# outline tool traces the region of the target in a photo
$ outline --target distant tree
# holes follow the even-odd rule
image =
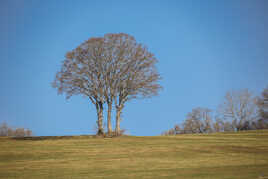
[[[223,131],[226,132],[231,132],[235,131],[236,127],[235,129],[236,124],[234,123],[228,122],[230,121],[225,121],[223,124]],[[233,120],[232,122],[234,122]]]
[[[246,125],[251,125],[257,119],[258,115],[256,103],[256,100],[250,92],[246,89],[244,90],[228,92],[226,94],[223,102],[219,107],[218,111],[219,115],[223,121],[225,121],[225,125],[232,125],[232,127],[228,127],[228,130],[231,130],[231,128],[238,131],[241,130],[245,130],[247,129]],[[228,122],[227,124],[226,122],[227,120]]]
[[[179,125],[175,125],[174,128],[175,133],[176,135],[181,133],[182,131],[181,127]]]
[[[161,135],[165,136],[174,135],[183,134],[183,130],[181,129],[180,125],[176,124],[178,125],[176,125],[172,128],[168,130],[161,133]]]
[[[268,87],[266,87],[263,91],[261,95],[262,96],[257,99],[258,110],[259,112],[259,118],[258,120],[255,124],[256,128],[259,129],[263,129],[268,128]]]
[[[176,135],[176,132],[173,127],[172,129],[170,129],[161,133],[162,136],[165,136]]]
[[[216,132],[223,132],[224,130],[224,120],[223,122],[220,118],[216,118],[215,122],[213,124],[213,131]]]
[[[32,131],[28,129],[21,128],[13,129],[6,124],[7,123],[2,123],[0,126],[0,136],[9,136],[13,137],[11,136],[17,137],[32,136]]]
[[[28,129],[26,129],[25,132],[25,136],[30,137],[28,136],[32,136],[32,131]]]
[[[9,129],[6,123],[5,122],[1,124],[0,127],[0,136],[8,136],[8,129]]]
[[[202,117],[204,125],[204,128],[203,133],[212,133],[213,131],[213,125],[212,118],[210,114],[211,110],[207,109],[203,109],[204,111],[202,113],[203,116]]]
[[[256,98],[246,89],[242,90],[227,92],[224,99],[223,103],[219,107],[215,119],[212,119],[211,114],[211,110],[204,108],[196,108],[192,109],[192,112],[188,113],[186,118],[183,122],[181,126],[177,125],[173,128],[169,130],[162,133],[164,135],[187,134],[188,133],[200,133],[223,132],[231,132],[243,130],[262,129],[268,129],[268,86],[263,91],[260,97]]]
[[[17,128],[15,131],[15,136],[18,137],[24,137],[25,136],[25,132],[24,128]]]
[[[184,133],[209,133],[213,131],[212,126],[212,121],[210,113],[212,111],[206,108],[195,108],[191,111],[193,112],[188,113],[187,117],[183,124],[183,127]]]
[[[13,129],[9,128],[8,127],[7,136],[15,136],[15,131]]]

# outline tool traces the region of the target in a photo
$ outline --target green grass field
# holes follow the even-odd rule
[[[0,138],[0,178],[7,179],[11,178],[34,179],[52,178],[61,179],[77,179],[111,178],[115,179],[122,178],[148,179],[167,178],[197,178],[210,179],[227,178],[234,179],[241,178],[245,179],[264,178],[268,177],[268,130],[264,131],[255,131],[235,133],[223,133],[204,135],[190,135],[168,136],[144,137],[130,137],[106,138],[95,138],[91,136],[81,136],[61,138],[51,138],[40,140],[22,140],[6,138]]]

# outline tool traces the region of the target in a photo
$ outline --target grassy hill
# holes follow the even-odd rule
[[[241,178],[245,179],[264,178],[268,177],[268,130],[254,131],[235,133],[221,133],[205,135],[190,135],[168,136],[144,137],[95,138],[91,136],[61,137],[51,138],[36,138],[36,140],[22,140],[6,138],[0,138],[0,178],[7,179],[11,178],[32,179],[54,178],[59,179],[78,179],[111,178],[115,179],[124,178],[152,179],[165,178],[186,178],[219,179],[227,178],[234,179]]]

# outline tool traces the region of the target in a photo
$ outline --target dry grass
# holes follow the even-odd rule
[[[117,179],[120,178],[150,178],[154,179],[161,178],[201,178],[205,179],[230,178],[240,178],[247,179],[259,178],[268,176],[268,131],[255,131],[236,133],[224,133],[205,135],[182,135],[178,136],[138,137],[98,138],[94,138],[90,136],[43,138],[36,140],[19,140],[7,138],[0,138],[0,178],[7,179],[11,178],[40,179],[45,178],[68,179],[109,178]]]

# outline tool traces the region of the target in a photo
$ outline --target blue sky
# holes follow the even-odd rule
[[[163,79],[160,83],[164,87],[159,96],[150,99],[130,101],[126,106],[123,112],[122,128],[126,129],[131,135],[157,135],[185,119],[186,114],[194,107],[206,107],[215,110],[222,101],[225,91],[248,88],[257,96],[268,84],[268,0],[203,0],[135,1],[86,1],[50,0],[46,1],[36,0],[0,0],[0,79],[1,83],[0,94],[0,123],[5,121],[12,126],[30,128],[35,135],[68,135],[93,134],[96,121],[96,113],[94,107],[89,100],[80,96],[76,96],[67,101],[64,96],[57,95],[57,91],[50,86],[60,66],[66,52],[71,50],[90,37],[102,36],[106,33],[116,33],[123,32],[134,36],[138,42],[145,44],[155,55],[159,61],[157,67]]]

